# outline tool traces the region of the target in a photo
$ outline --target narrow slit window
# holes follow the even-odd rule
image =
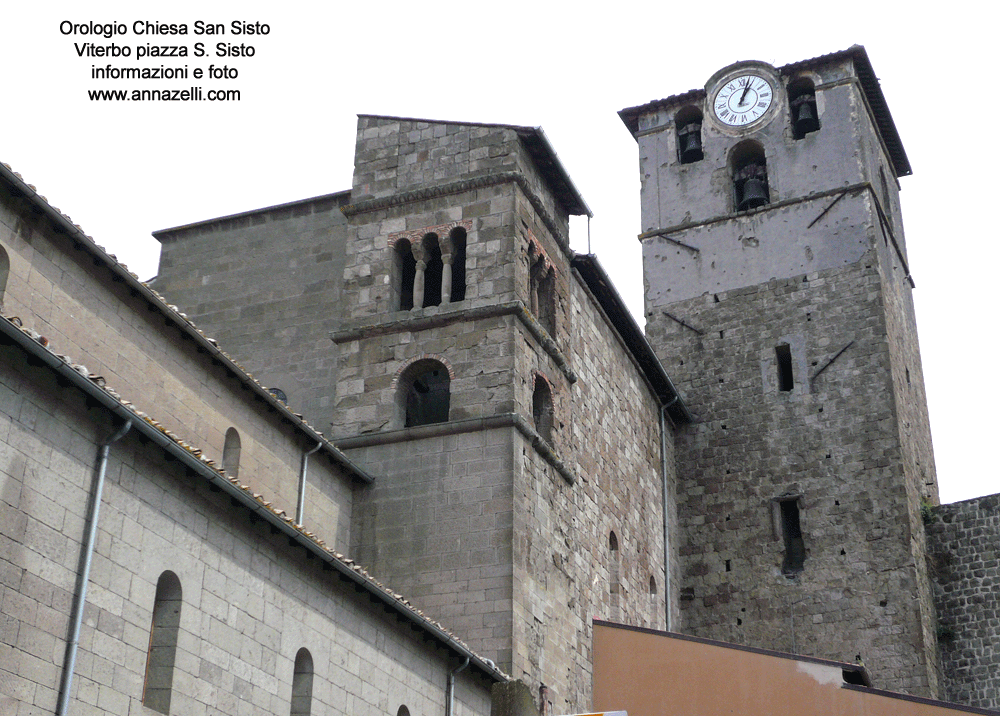
[[[237,430],[231,427],[226,431],[223,454],[223,468],[227,474],[232,477],[238,477],[241,452],[241,440]]]
[[[163,714],[170,714],[173,673],[178,641],[182,600],[181,584],[174,572],[166,571],[159,577],[155,594],[142,702],[146,707]]]
[[[610,570],[610,591],[613,596],[619,595],[620,590],[620,556],[618,539],[614,531],[609,534]],[[616,608],[618,604],[613,604]]]
[[[777,345],[775,349],[779,391],[786,392],[793,391],[794,384],[791,353],[789,344]]]
[[[782,566],[782,573],[786,576],[791,577],[803,572],[806,553],[801,528],[798,498],[779,500],[781,526],[784,543],[784,558]]]
[[[301,648],[296,654],[293,677],[290,716],[310,716],[311,712],[313,679],[313,662],[310,652],[305,648]]]

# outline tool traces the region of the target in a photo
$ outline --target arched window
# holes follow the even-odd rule
[[[702,139],[701,132],[703,116],[701,111],[693,106],[687,106],[678,111],[675,117],[676,137],[679,161],[683,164],[693,163],[703,159]]]
[[[436,234],[431,233],[424,236],[422,242],[423,254],[425,263],[423,299],[421,305],[425,307],[441,305],[442,299],[443,264],[441,248]]]
[[[395,300],[396,310],[409,310],[413,308],[414,300],[414,283],[416,271],[416,261],[409,241],[402,239],[395,244],[393,251],[393,271],[391,279]]]
[[[533,243],[528,248],[530,310],[550,335],[554,337],[556,309],[555,296],[555,276],[554,269],[547,262],[545,256],[537,252]]]
[[[397,711],[397,716],[410,716],[410,713],[408,709],[405,705],[401,705]]]
[[[6,286],[9,276],[10,264],[8,255],[4,248],[0,245],[0,309],[3,305]]]
[[[232,477],[238,477],[239,467],[241,452],[241,442],[239,434],[236,429],[231,427],[226,431],[223,454],[223,468],[228,475]]]
[[[547,442],[551,443],[553,422],[553,401],[551,389],[547,381],[541,375],[535,375],[534,386],[532,401],[532,408],[535,431]]]
[[[464,301],[466,293],[466,257],[467,235],[466,230],[461,227],[456,227],[449,233],[449,239],[451,246],[451,254],[450,265],[451,269],[450,302]]]
[[[450,377],[446,366],[436,360],[426,359],[415,362],[404,371],[399,382],[399,397],[404,427],[414,427],[422,425],[447,422],[449,418],[450,400]]]
[[[296,655],[293,674],[290,716],[310,716],[311,712],[313,675],[313,660],[307,648],[300,648]]]
[[[650,595],[657,595],[657,586],[656,582],[655,577],[651,575],[649,581],[649,591]]]
[[[789,83],[788,88],[789,105],[791,110],[790,116],[793,132],[793,138],[797,140],[804,138],[806,134],[819,130],[820,126],[813,82],[807,77],[799,77]]]
[[[158,580],[154,602],[144,688],[142,701],[145,706],[163,714],[169,714],[174,666],[177,648],[182,600],[181,582],[173,572],[165,571]]]
[[[732,151],[730,164],[733,178],[734,202],[737,211],[744,211],[764,206],[770,202],[770,197],[765,157],[763,147],[755,141],[747,140],[737,145]]]

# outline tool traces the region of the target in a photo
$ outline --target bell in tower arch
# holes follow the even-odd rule
[[[674,118],[678,155],[681,164],[689,164],[702,160],[704,156],[701,135],[703,116],[701,112],[697,107],[690,105],[679,110]]]
[[[790,82],[787,89],[789,98],[790,118],[794,140],[800,140],[808,134],[820,130],[820,123],[814,82],[808,76],[800,76]]]
[[[701,139],[701,127],[700,123],[691,123],[678,130],[678,136],[680,144],[680,158],[682,164],[692,163],[703,159],[703,153]]]
[[[766,167],[761,164],[752,163],[744,166],[736,172],[734,178],[735,188],[737,195],[737,211],[745,211],[769,204],[769,193],[767,183]]]
[[[791,102],[793,116],[794,134],[796,138],[802,138],[807,134],[815,131],[819,129],[819,123],[816,110],[815,96],[811,94],[802,94]]]

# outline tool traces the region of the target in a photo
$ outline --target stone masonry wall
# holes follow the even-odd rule
[[[569,304],[573,322],[568,348],[571,364],[579,379],[573,384],[564,383],[548,356],[527,333],[518,342],[519,381],[539,369],[559,377],[555,416],[558,453],[577,477],[572,486],[520,435],[514,445],[514,675],[530,685],[546,684],[557,712],[578,712],[591,706],[592,619],[596,617],[632,625],[664,629],[666,592],[664,569],[662,486],[658,405],[650,389],[578,276],[571,274]],[[668,435],[668,482],[674,481],[672,435]],[[608,548],[612,530],[618,541],[617,555]]]
[[[23,220],[18,201],[0,196],[0,240],[10,256],[11,270],[4,303],[5,314],[19,316],[25,326],[49,338],[51,350],[66,355],[106,379],[107,385],[207,457],[222,465],[226,430],[234,426],[241,436],[240,479],[253,479],[253,488],[278,508],[295,515],[299,469],[303,452],[314,447],[274,411],[268,412],[245,388],[240,379],[201,351],[158,308],[120,282],[113,281],[108,270],[97,265],[88,251],[74,247],[70,238],[54,233],[41,219]],[[318,454],[310,459],[307,513],[311,531],[343,551],[350,542],[351,481],[338,466]]]
[[[404,704],[414,714],[444,713],[446,674],[458,665],[370,602],[269,529],[163,457],[159,449],[136,439],[134,434],[112,445],[71,702],[72,713],[82,716],[153,713],[141,706],[153,603],[158,577],[167,569],[179,576],[183,596],[170,712],[196,716],[289,712],[295,653],[304,646],[313,656],[313,713],[394,714]],[[30,367],[20,349],[0,346],[0,640],[0,713],[26,715],[54,712],[98,443],[114,429],[101,411],[87,408],[81,395],[57,386],[47,369]],[[457,677],[456,705],[459,716],[485,716],[490,710],[489,686],[466,671]]]
[[[266,386],[280,388],[288,396],[288,404],[325,432],[329,430],[333,414],[336,379],[336,353],[330,345],[329,335],[337,326],[347,221],[339,209],[350,197],[346,192],[155,233],[162,246],[158,277],[153,286],[175,304]]]
[[[927,558],[928,551],[922,515],[928,506],[939,504],[938,487],[912,292],[906,266],[896,249],[903,250],[901,221],[880,225],[881,238],[877,234],[875,244],[877,248],[895,407],[895,417],[904,477],[914,566],[916,570],[915,596],[920,605],[922,633],[920,638],[928,655],[928,669],[931,694],[943,696],[942,691],[935,605]],[[892,206],[883,208],[883,216],[888,216]],[[873,193],[868,193],[868,202],[876,202]]]
[[[520,244],[515,244],[515,205],[521,191],[513,181],[478,186],[454,185],[494,170],[517,171],[521,143],[513,129],[491,126],[449,125],[388,118],[362,117],[359,122],[354,191],[345,269],[341,329],[333,336],[340,353],[338,396],[344,449],[360,464],[381,477],[374,486],[358,493],[354,521],[354,555],[378,576],[408,594],[419,607],[452,626],[474,648],[508,669],[512,662],[512,493],[513,413],[531,423],[530,388],[526,404],[514,354],[523,320],[514,302],[526,303],[527,278],[517,276]],[[417,238],[430,231],[442,235],[456,222],[467,230],[465,300],[398,312],[392,285],[394,238],[403,232]],[[403,429],[398,378],[407,366],[424,357],[444,363],[450,374],[449,424]],[[436,196],[433,188],[450,182],[453,188]],[[502,419],[503,427],[481,425],[482,420]],[[569,261],[562,256],[564,282]]]
[[[352,555],[376,576],[407,596],[413,604],[449,626],[474,650],[509,670],[511,661],[511,544],[512,504],[511,491],[512,427],[389,442],[347,450],[350,457],[380,475],[378,482],[357,494]]]
[[[943,698],[949,701],[995,710],[1000,709],[1000,495],[991,495],[966,501],[940,506],[928,512],[927,538],[931,561],[938,621],[938,633],[943,665]]]
[[[696,420],[677,433],[678,506],[681,533],[682,630],[699,636],[846,661],[863,658],[877,686],[919,695],[933,695],[933,653],[923,638],[927,605],[918,595],[919,570],[912,549],[911,502],[903,466],[877,255],[873,253],[857,264],[649,308],[648,335]],[[791,580],[782,574],[784,547],[778,498],[797,499],[806,556],[802,573]],[[787,343],[794,383],[790,391],[779,390],[776,348]]]

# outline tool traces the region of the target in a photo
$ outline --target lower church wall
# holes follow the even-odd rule
[[[111,447],[71,701],[75,715],[154,713],[141,705],[157,580],[168,570],[178,577],[182,592],[170,711],[187,716],[289,712],[296,653],[308,648],[313,661],[312,713],[393,714],[404,704],[412,715],[444,712],[446,675],[462,662],[443,653],[336,576],[245,510],[207,486],[133,431]],[[92,408],[78,392],[57,383],[48,369],[31,366],[20,349],[4,343],[0,353],[0,714],[52,713],[56,705],[98,445],[115,430],[103,410]],[[470,668],[457,676],[456,715],[485,715],[490,709],[489,684]]]

